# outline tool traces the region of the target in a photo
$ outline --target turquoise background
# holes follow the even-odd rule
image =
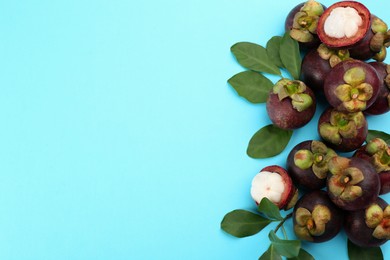
[[[214,259],[257,259],[269,245],[267,234],[271,226],[255,236],[242,239],[231,237],[220,230],[220,222],[226,213],[237,208],[251,210],[255,207],[249,193],[251,179],[263,167],[273,164],[284,165],[288,150],[300,141],[317,138],[316,123],[320,109],[309,125],[295,132],[285,152],[273,158],[262,160],[251,159],[245,154],[248,141],[257,130],[270,123],[263,104],[253,105],[238,96],[225,81],[242,70],[230,53],[230,46],[239,41],[249,41],[264,45],[271,36],[283,34],[283,22],[289,10],[302,1],[242,1],[202,0],[174,1],[76,0],[4,1],[0,2],[0,119],[0,259]],[[303,244],[317,259],[346,259],[345,234],[341,233],[334,240],[321,244]],[[389,3],[364,0],[369,9],[387,22]],[[389,115],[369,118],[370,129],[389,130]],[[390,244],[383,247],[386,259],[390,259]],[[291,221],[287,221],[287,228],[292,238]],[[323,0],[323,4],[330,5],[333,1]]]

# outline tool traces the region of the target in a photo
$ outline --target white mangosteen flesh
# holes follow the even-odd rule
[[[326,19],[324,26],[324,30],[327,35],[331,37],[340,39],[345,37],[350,38],[354,36],[358,32],[359,26],[362,26],[363,21],[356,9],[349,7],[337,7],[332,10],[330,14]]]
[[[266,171],[262,171],[256,175],[252,180],[251,193],[252,198],[259,204],[264,197],[267,197],[271,201],[276,204],[280,202],[283,193],[285,189],[284,181],[279,173]]]

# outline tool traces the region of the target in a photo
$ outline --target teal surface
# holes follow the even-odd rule
[[[284,165],[288,150],[301,141],[318,137],[316,131],[316,117],[308,126],[295,132],[284,154],[265,160],[250,159],[246,154],[247,143],[254,133],[269,122],[263,105],[253,105],[240,98],[226,82],[231,76],[243,70],[230,53],[230,45],[240,41],[250,41],[264,45],[272,35],[282,35],[284,19],[290,9],[301,1],[202,0],[174,1],[76,0],[4,1],[0,2],[0,118],[2,123],[0,130],[0,260],[40,259],[257,259],[268,246],[267,229],[258,235],[243,239],[233,238],[220,230],[220,222],[225,213],[237,208],[254,209],[249,193],[251,179],[262,168],[271,164]],[[341,233],[334,240],[321,244],[303,244],[317,259],[347,259],[345,234]],[[369,9],[387,22],[389,3],[364,0]],[[370,129],[388,131],[390,115],[369,118]],[[386,259],[390,259],[390,244],[382,247]],[[289,237],[294,237],[289,221],[287,226]],[[322,3],[329,6],[332,1],[326,0]]]

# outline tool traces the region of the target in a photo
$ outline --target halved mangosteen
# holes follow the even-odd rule
[[[252,182],[251,191],[251,196],[258,205],[265,196],[267,198],[281,209],[287,210],[293,207],[298,199],[298,190],[294,185],[290,177],[285,169],[279,166],[275,165],[271,165],[264,168],[253,178]]]
[[[367,7],[360,3],[355,1],[340,1],[328,7],[321,16],[318,22],[317,33],[321,41],[328,46],[334,48],[349,48],[356,44],[364,38],[370,29],[371,21],[371,14]]]

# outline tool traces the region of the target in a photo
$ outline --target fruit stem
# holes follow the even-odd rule
[[[292,217],[293,213],[290,213],[284,217],[279,223],[276,227],[274,231],[276,233],[279,229],[279,228],[283,226],[284,222],[288,219]],[[283,227],[282,229],[284,229]]]

